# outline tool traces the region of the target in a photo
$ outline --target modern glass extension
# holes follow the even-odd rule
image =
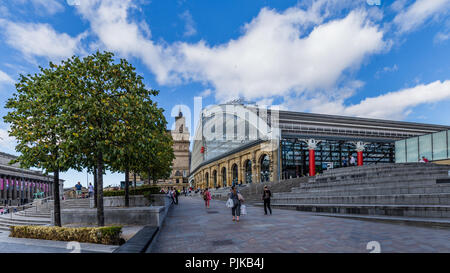
[[[306,175],[309,170],[309,153],[307,143],[294,139],[283,138],[281,142],[282,179],[286,179],[298,177]],[[357,157],[356,147],[352,142],[344,140],[330,140],[322,139],[315,150],[315,160],[316,170],[320,172],[326,169],[343,167],[344,159],[348,161],[349,156]],[[394,143],[376,142],[366,144],[363,154],[364,160],[364,164],[394,163]]]
[[[450,130],[435,133],[406,139],[395,142],[395,162],[398,163],[415,162],[419,162],[422,157],[426,157],[429,161],[449,161],[450,157]]]

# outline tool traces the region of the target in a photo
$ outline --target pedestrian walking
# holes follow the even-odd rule
[[[80,182],[79,182],[75,185],[76,191],[76,197],[79,198],[81,196],[82,192],[82,186]]]
[[[177,189],[176,190],[175,188],[174,193],[175,204],[178,205],[178,197],[179,193]]]
[[[271,215],[272,215],[272,211],[270,205],[271,192],[266,185],[265,187],[264,185],[264,189],[263,193],[262,198],[264,202],[264,211],[266,216],[267,214],[267,209],[269,210],[270,214]]]
[[[344,157],[342,157],[342,165],[343,167],[347,167],[348,163],[346,158]]]
[[[171,200],[171,204],[175,204],[174,194],[172,189],[169,188],[168,191],[167,195],[170,199]]]
[[[240,213],[241,209],[241,201],[243,201],[242,195],[236,190],[235,186],[232,186],[230,191],[229,198],[233,200],[233,207],[231,208],[232,212],[232,216],[233,216],[232,220],[238,222],[239,222]]]
[[[355,166],[356,165],[356,161],[354,157],[351,155],[350,158],[350,164],[351,166]]]
[[[94,188],[92,184],[93,183],[89,183],[88,189],[89,193],[89,198],[91,198],[94,194]]]
[[[205,202],[205,206],[206,208],[210,208],[210,205],[211,195],[208,189],[209,188],[206,188],[203,194],[203,198]]]

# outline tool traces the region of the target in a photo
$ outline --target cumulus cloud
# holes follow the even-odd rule
[[[116,1],[114,0],[80,0],[80,5],[75,6],[84,19],[88,20],[91,26],[91,30],[98,38],[97,47],[101,46],[106,49],[117,53],[123,56],[133,56],[141,59],[144,63],[156,76],[158,83],[178,82],[176,78],[172,77],[169,73],[169,68],[176,65],[175,59],[171,56],[170,49],[163,45],[157,44],[151,40],[151,33],[149,28],[144,24],[128,21],[128,10],[136,7],[131,0]]]
[[[81,41],[86,35],[85,33],[81,34],[76,37],[72,37],[65,33],[58,33],[53,27],[48,24],[32,23],[18,23],[0,19],[0,30],[4,31],[4,36],[7,44],[21,52],[26,58],[40,57],[44,57],[51,60],[65,58],[72,56],[73,54],[82,52]]]
[[[4,72],[0,70],[0,84],[13,84],[14,82],[14,81],[9,75]]]
[[[397,25],[399,33],[404,33],[412,31],[420,26],[426,22],[430,18],[441,14],[448,13],[448,9],[450,8],[450,0],[417,0],[412,4],[408,7],[397,14],[393,21]],[[404,7],[404,3],[402,3],[403,9]]]
[[[242,36],[223,45],[211,47],[204,42],[200,42],[196,44],[181,44],[178,48],[182,56],[182,62],[173,70],[185,78],[200,81],[205,81],[213,85],[216,90],[216,99],[223,100],[242,96],[248,99],[265,98],[277,95],[285,95],[291,92],[303,92],[307,90],[330,88],[334,86],[346,69],[358,66],[364,57],[384,49],[383,33],[366,20],[366,14],[361,11],[354,11],[342,19],[337,19],[317,26],[308,34],[302,33],[298,25],[304,24],[306,12],[297,8],[291,8],[282,13],[267,9],[262,9],[258,16],[251,22],[245,26],[245,31]]]
[[[5,151],[9,153],[15,153],[15,147],[17,144],[17,142],[15,138],[9,136],[8,129],[0,128],[0,147],[2,151]]]
[[[415,107],[419,105],[439,102],[450,99],[450,80],[444,81],[437,81],[427,84],[421,84],[416,86],[387,93],[379,96],[366,98],[357,104],[349,105],[345,105],[345,100],[349,98],[353,93],[351,92],[352,88],[348,88],[350,92],[342,92],[330,97],[323,93],[320,93],[313,97],[309,98],[305,97],[289,98],[285,98],[285,104],[291,110],[307,111],[319,113],[333,114],[351,116],[392,119],[396,119],[400,120],[405,118],[411,111]]]
[[[155,75],[159,84],[176,84],[193,81],[213,86],[218,101],[239,97],[249,99],[266,98],[276,95],[285,95],[291,92],[302,92],[307,89],[330,88],[337,82],[344,71],[358,66],[365,57],[384,49],[383,33],[368,18],[367,13],[362,10],[351,11],[347,16],[324,23],[324,1],[318,1],[307,9],[293,7],[281,12],[264,7],[255,18],[243,27],[243,32],[241,36],[224,44],[210,46],[203,40],[193,44],[181,42],[172,44],[156,43],[144,35],[138,23],[129,20],[128,11],[134,7],[132,1],[94,1],[79,4],[78,9],[82,16],[90,22],[92,30],[106,48],[124,55],[129,55],[141,58]]]

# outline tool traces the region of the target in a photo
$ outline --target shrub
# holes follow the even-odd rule
[[[121,238],[122,226],[100,227],[88,227],[76,228],[66,227],[44,226],[10,226],[11,232],[9,237],[50,240],[65,241],[75,241],[89,243],[116,245],[120,244],[123,240]]]

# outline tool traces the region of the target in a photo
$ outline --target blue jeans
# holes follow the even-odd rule
[[[239,218],[240,214],[240,203],[239,203],[233,207],[232,208],[232,216],[238,216]]]

